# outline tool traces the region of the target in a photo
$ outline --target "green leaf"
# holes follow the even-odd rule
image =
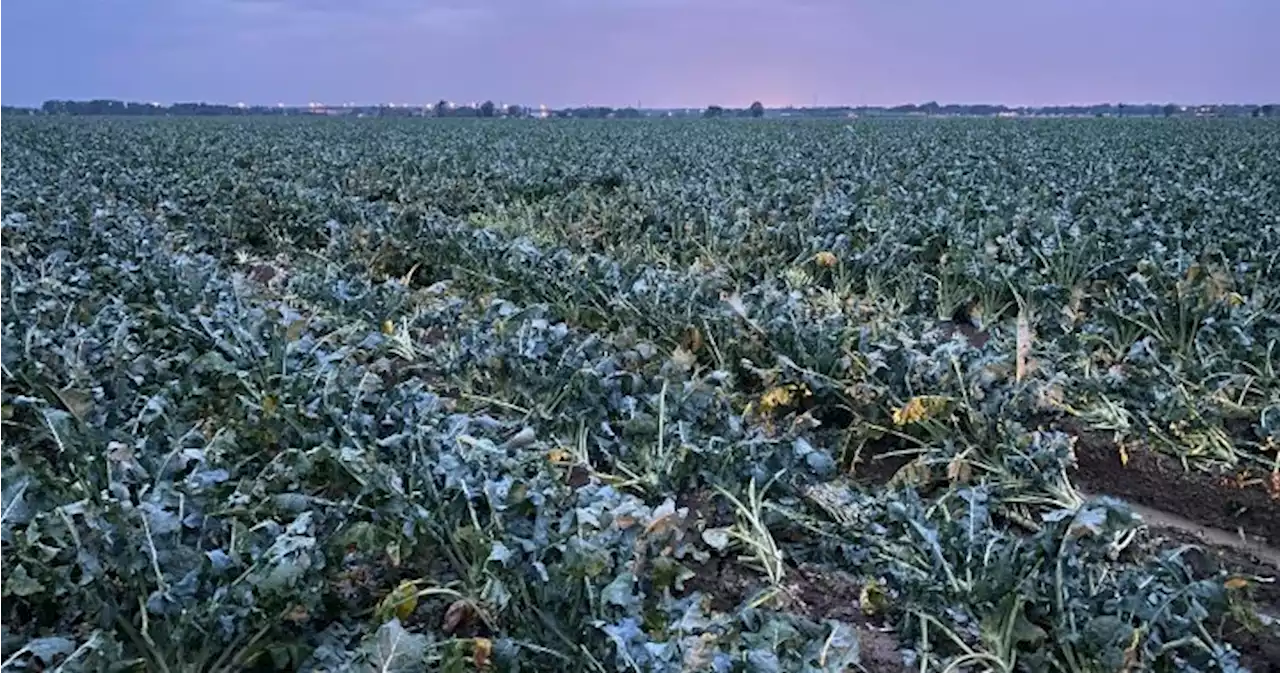
[[[22,597],[34,595],[45,591],[45,586],[30,576],[24,565],[18,565],[5,577],[4,588],[4,594]]]
[[[219,351],[212,350],[205,353],[193,361],[191,365],[196,372],[210,372],[224,374],[233,374],[238,371],[235,365],[228,361]]]

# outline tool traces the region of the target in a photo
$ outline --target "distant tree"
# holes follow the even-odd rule
[[[1274,105],[1270,104],[1262,105],[1260,109],[1262,116],[1267,117],[1271,117],[1274,113]]]
[[[1164,117],[1172,117],[1178,110],[1178,106],[1171,103],[1163,106],[1162,111]]]
[[[716,105],[712,105],[704,110],[703,117],[706,118],[717,118],[723,116],[724,111],[723,107]]]
[[[479,106],[479,117],[495,117],[496,107],[493,101],[487,100]]]
[[[756,118],[764,117],[764,105],[759,101],[754,101],[749,108],[749,113],[751,117]]]
[[[443,100],[438,101],[434,107],[434,112],[436,117],[444,117],[449,116],[450,110],[448,102],[442,99]]]
[[[573,118],[586,119],[602,119],[614,116],[615,111],[612,107],[597,106],[595,107],[582,107],[565,110],[566,116]]]
[[[525,109],[518,105],[508,105],[505,109],[505,116],[512,118],[520,118],[525,116]]]

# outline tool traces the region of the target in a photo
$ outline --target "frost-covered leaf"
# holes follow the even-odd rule
[[[3,489],[5,652],[49,634],[100,633],[69,668],[141,661],[154,668],[271,666],[312,671],[358,669],[380,625],[365,618],[408,577],[428,577],[406,638],[425,649],[404,671],[483,664],[548,672],[591,659],[610,670],[816,670],[851,650],[822,616],[864,613],[894,626],[882,648],[927,649],[929,665],[943,670],[965,652],[933,619],[972,649],[996,650],[1013,638],[1023,668],[1230,670],[1249,655],[1232,651],[1221,623],[1264,624],[1240,600],[1262,581],[1220,573],[1201,551],[1152,549],[1124,505],[1077,493],[1128,489],[1126,480],[1089,484],[1096,444],[1122,441],[1130,472],[1142,467],[1137,448],[1171,455],[1170,489],[1183,465],[1259,469],[1224,490],[1235,525],[1265,528],[1280,403],[1272,393],[1277,324],[1277,128],[1263,120],[1048,120],[1011,124],[974,120],[791,120],[765,124],[328,122],[30,118],[5,112],[4,134]],[[708,493],[782,474],[747,519]],[[756,567],[773,549],[798,562],[771,588]],[[1024,596],[1027,623],[1003,618],[1007,596]],[[906,456],[912,465],[887,486],[878,475]],[[969,108],[924,105],[915,114],[960,114]],[[251,651],[206,649],[206,643],[254,643]],[[752,535],[729,544],[735,515]]]
[[[860,642],[857,630],[850,625],[843,622],[829,620],[824,623],[830,629],[830,633],[818,649],[818,654],[814,662],[820,670],[836,673],[857,669],[861,662]]]
[[[722,551],[726,549],[730,543],[730,528],[709,528],[703,531],[701,535],[704,542],[705,542],[714,549],[718,551]]]
[[[54,663],[55,657],[69,655],[76,650],[76,644],[73,640],[63,637],[46,637],[32,640],[26,643],[23,647],[32,657],[46,664]]]
[[[0,498],[0,526],[6,542],[10,541],[9,536],[13,526],[29,523],[32,514],[26,499],[26,493],[32,482],[31,477],[14,475],[5,477],[3,481],[3,494]]]
[[[396,673],[422,670],[426,663],[425,659],[428,643],[426,636],[409,632],[404,628],[399,620],[394,618],[381,626],[365,643],[363,647],[368,665],[368,670],[375,673]]]
[[[638,604],[638,597],[634,595],[635,576],[629,572],[625,572],[619,575],[602,590],[601,597],[605,604],[626,608],[630,608]]]

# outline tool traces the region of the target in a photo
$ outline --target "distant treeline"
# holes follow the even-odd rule
[[[1084,106],[1057,106],[1015,107],[985,104],[942,104],[930,102],[922,104],[909,104],[889,107],[877,106],[790,108],[769,109],[766,115],[823,117],[866,116],[1065,116],[1122,117],[1216,116],[1257,117],[1276,115],[1276,106],[1272,104],[1260,105],[1233,104],[1188,106],[1173,104],[1103,104]]]
[[[554,109],[534,109],[517,105],[499,106],[490,101],[474,106],[457,106],[445,101],[423,106],[374,105],[370,106],[254,106],[201,103],[179,103],[168,105],[100,99],[87,101],[47,100],[40,108],[2,107],[3,115],[97,116],[273,116],[296,115],[382,117],[543,117],[568,118],[715,117],[784,117],[817,118],[863,116],[1062,116],[1123,117],[1227,116],[1232,117],[1270,117],[1276,115],[1276,105],[1242,105],[1238,104],[1187,106],[1172,104],[1106,104],[1086,106],[1012,107],[984,104],[962,105],[931,102],[888,107],[856,106],[765,108],[758,101],[747,108],[736,109],[713,105],[704,108],[660,109],[585,107]]]
[[[179,103],[165,105],[104,99],[82,101],[66,100],[50,100],[43,103],[40,108],[24,110],[29,114],[81,116],[242,116],[279,115],[296,113],[296,109],[264,106],[237,106],[203,103]],[[4,114],[16,113],[16,109],[5,107]]]
[[[0,106],[0,114],[7,116],[33,116],[39,114],[39,110],[33,108],[10,106]]]

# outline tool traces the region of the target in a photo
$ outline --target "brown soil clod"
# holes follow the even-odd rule
[[[869,444],[863,448],[858,461],[852,467],[852,473],[855,481],[863,484],[880,485],[885,485],[905,466],[915,459],[914,455],[899,453],[887,454],[902,448],[898,443],[888,440],[881,440]]]
[[[787,580],[787,593],[791,601],[790,609],[814,621],[832,619],[855,625],[858,634],[861,653],[861,664],[865,670],[875,673],[906,671],[901,652],[902,646],[893,633],[884,626],[875,624],[862,610],[861,601],[862,584],[853,576],[838,570],[830,570],[803,563],[789,573]]]
[[[853,576],[838,570],[825,569],[809,564],[803,564],[790,570],[785,578],[777,609],[817,622],[830,619],[853,625],[859,637],[862,669],[871,673],[899,673],[907,670],[902,657],[902,645],[888,628],[870,623],[860,606],[861,584]],[[758,573],[728,558],[714,556],[695,570],[695,577],[684,584],[687,592],[699,591],[707,595],[711,609],[721,612],[732,612],[763,590],[766,584]]]
[[[1123,462],[1116,443],[1101,433],[1071,428],[1078,438],[1076,453],[1077,466],[1073,478],[1085,491],[1113,496],[1209,527],[1240,534],[1247,539],[1252,538],[1255,543],[1274,547],[1280,544],[1280,503],[1275,500],[1266,485],[1259,480],[1248,482],[1229,472],[1212,473],[1185,469],[1177,460],[1141,446],[1126,449],[1128,460]]]
[[[963,336],[969,345],[974,348],[983,348],[990,339],[990,335],[988,332],[968,323],[948,321],[942,321],[938,323],[938,327],[946,338],[953,338],[957,333]]]

